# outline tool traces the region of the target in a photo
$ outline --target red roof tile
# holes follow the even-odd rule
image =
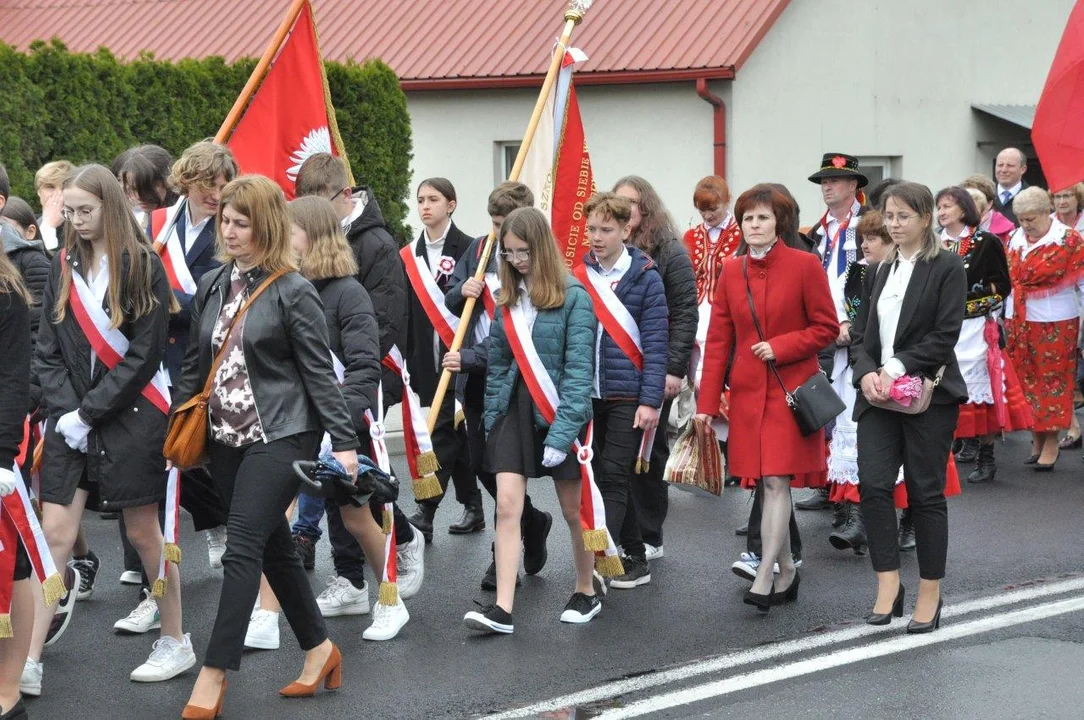
[[[549,48],[560,29],[564,0],[313,0],[323,54],[333,60],[380,58],[391,65],[407,87],[533,84],[545,72]],[[163,59],[222,55],[228,60],[261,55],[291,0],[8,0],[0,4],[0,40],[24,49],[35,39],[61,38],[72,51],[92,51],[103,45],[121,58],[132,58],[146,50]],[[787,5],[789,0],[596,0],[573,39],[591,58],[576,74],[580,82],[620,82],[732,76]]]

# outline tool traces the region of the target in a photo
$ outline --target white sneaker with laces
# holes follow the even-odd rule
[[[28,657],[25,661],[19,684],[19,690],[22,695],[32,697],[39,697],[42,693],[43,663],[36,662]]]
[[[665,554],[663,545],[655,546],[645,543],[646,559],[650,561],[663,558]]]
[[[401,547],[397,548],[397,582],[400,599],[408,599],[417,594],[422,585],[424,577],[424,539],[419,531],[415,531],[412,541]]]
[[[208,556],[210,567],[214,569],[220,569],[223,567],[222,562],[222,558],[226,549],[226,543],[227,533],[225,525],[206,530],[208,550]]]
[[[128,616],[116,622],[113,630],[131,634],[143,634],[153,629],[161,628],[160,618],[156,600],[144,591],[144,598]]]
[[[360,589],[354,587],[348,579],[337,576],[330,576],[327,581],[327,586],[317,598],[317,603],[323,617],[333,617],[349,615],[364,615],[370,612],[367,583]]]
[[[279,613],[261,609],[256,609],[251,615],[244,643],[245,648],[251,649],[274,650],[280,647]]]
[[[181,641],[169,636],[164,636],[153,643],[152,650],[147,661],[131,673],[130,680],[138,682],[159,682],[171,679],[191,668],[196,664],[196,657],[190,639],[190,635],[186,633]]]
[[[373,624],[363,632],[363,640],[382,641],[393,639],[410,619],[409,613],[400,597],[395,605],[388,606],[377,603],[373,610]],[[421,536],[420,531],[417,536]]]
[[[126,570],[120,575],[120,583],[126,585],[140,585],[142,582],[142,577],[140,571]]]

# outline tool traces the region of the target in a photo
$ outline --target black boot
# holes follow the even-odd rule
[[[819,510],[826,509],[830,506],[829,499],[829,490],[826,488],[821,488],[816,490],[814,495],[804,500],[799,501],[795,503],[795,508],[803,510]]]
[[[846,520],[843,526],[829,536],[830,543],[836,548],[842,550],[852,548],[856,555],[864,555],[867,539],[863,520],[859,506],[852,503],[845,503]]]
[[[408,521],[422,534],[426,544],[431,544],[433,537],[433,523],[437,506],[436,504],[425,502],[418,504],[418,510],[412,515],[408,517]]]
[[[834,503],[834,516],[832,524],[832,528],[835,529],[841,528],[846,522],[847,516],[847,512],[846,510],[848,503]]]
[[[521,530],[523,546],[523,565],[527,575],[536,575],[541,571],[547,562],[548,557],[547,540],[553,523],[553,519],[550,513],[535,509],[532,516],[526,517],[521,525]]]
[[[957,463],[971,463],[976,461],[979,451],[979,442],[977,438],[966,438],[961,441],[961,448],[955,457]]]
[[[898,546],[900,551],[912,551],[916,549],[915,530],[914,525],[909,511],[904,510],[899,519]]]
[[[995,479],[996,475],[996,467],[994,459],[994,443],[980,445],[979,449],[976,467],[967,478],[967,482],[976,484],[989,482]]]
[[[470,502],[464,506],[464,512],[461,518],[457,523],[450,525],[448,530],[450,534],[468,534],[480,531],[485,528],[485,519],[480,498],[478,500]]]

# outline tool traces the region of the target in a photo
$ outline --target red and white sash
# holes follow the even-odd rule
[[[169,471],[167,479],[166,494],[164,538],[164,546],[159,565],[158,575],[152,586],[152,597],[159,598],[164,596],[167,588],[167,575],[168,563],[180,564],[182,556],[178,541],[178,531],[180,523],[180,496],[181,492],[180,471],[175,467]]]
[[[183,198],[170,208],[160,208],[151,213],[151,228],[154,249],[160,256],[172,289],[187,295],[194,295],[198,287],[188,267],[177,230],[177,220],[180,214],[186,211],[187,200]]]
[[[585,263],[581,263],[573,270],[576,276],[584,285],[592,299],[596,315],[605,331],[631,361],[638,371],[643,372],[643,353],[639,327],[635,320],[606,280],[596,270]],[[635,469],[637,473],[647,472],[651,451],[655,438],[655,430],[643,433]]]
[[[110,327],[111,321],[80,273],[73,270],[71,274],[73,292],[69,292],[69,304],[78,325],[86,337],[98,358],[110,371],[121,363],[129,347],[129,341],[119,329]],[[142,395],[164,414],[168,416],[170,411],[170,396],[168,379],[164,370],[161,366],[148,385],[143,388]],[[66,256],[61,254],[62,264],[67,264]]]
[[[604,503],[594,478],[591,463],[592,459],[593,421],[588,424],[586,443],[581,443],[577,438],[573,443],[573,450],[579,463],[582,483],[580,515],[585,548],[596,553],[596,566],[601,574],[612,577],[624,573],[615,544],[606,526]],[[508,321],[505,325],[505,333],[521,374],[533,400],[543,418],[552,425],[556,418],[556,412],[560,402],[558,391],[539,356],[521,306],[517,305],[506,308]]]
[[[451,347],[459,324],[459,318],[446,308],[444,295],[423,258],[415,254],[413,245],[402,248],[400,252],[410,284],[419,299],[430,322],[446,347]]]
[[[435,475],[440,466],[434,451],[425,416],[422,411],[420,400],[409,384],[410,377],[404,358],[397,346],[393,346],[383,361],[383,365],[399,375],[403,382],[402,411],[404,441],[409,470],[413,479],[414,496],[419,500],[438,496],[444,493]]]
[[[480,343],[488,337],[491,331],[492,322],[495,318],[496,306],[496,297],[500,290],[499,279],[497,273],[486,273],[484,277],[484,285],[481,296],[484,312],[479,315],[475,327],[475,344]]]

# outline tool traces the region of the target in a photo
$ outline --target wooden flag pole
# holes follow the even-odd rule
[[[293,0],[292,4],[275,33],[271,41],[245,85],[215,137],[215,143],[224,143],[239,120],[249,101],[257,89],[267,71],[308,0]]]
[[[554,49],[553,56],[508,179],[517,182],[548,98],[559,72],[565,51],[569,46],[574,28],[580,23],[591,4],[591,0],[572,0],[564,15],[564,27],[558,43]],[[441,405],[451,380],[452,371],[444,368],[435,392],[427,420],[428,432],[433,432]],[[477,299],[468,297],[465,302],[456,333],[449,351],[457,353],[462,346]],[[496,238],[496,232],[491,228],[479,258],[479,264],[474,278],[481,282],[484,278]]]

